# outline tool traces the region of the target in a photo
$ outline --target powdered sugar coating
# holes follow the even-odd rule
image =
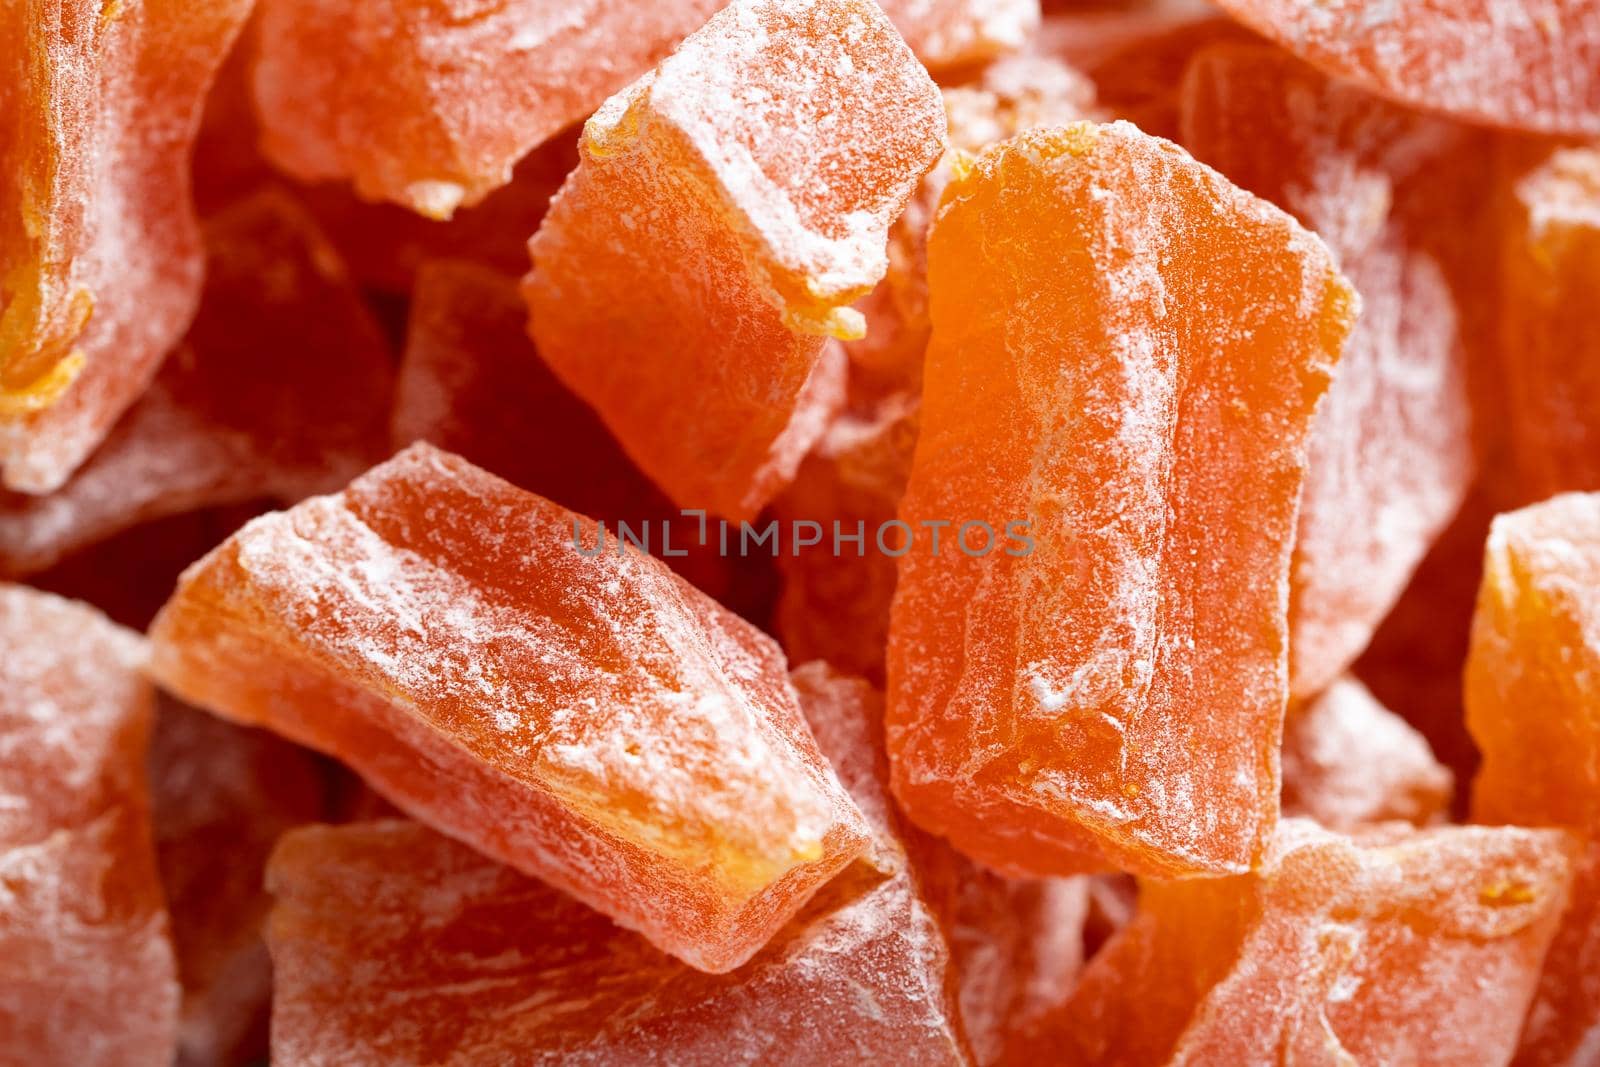
[[[416,445],[334,495],[255,521],[191,570],[153,628],[156,677],[190,700],[341,757],[401,808],[499,858],[554,883],[703,969],[722,972],[742,962],[865,843],[859,818],[804,732],[776,645],[644,555],[599,547],[595,525],[426,445]]]
[[[192,316],[201,286],[202,254],[188,189],[188,155],[206,89],[250,8],[247,0],[190,5],[154,1],[106,5],[96,0],[49,3],[21,0],[0,9],[0,75],[7,84],[0,105],[0,293],[0,482],[14,491],[43,494],[61,486],[143,389]]]
[[[881,12],[866,0],[735,0],[650,74],[606,103],[586,125],[582,158],[529,247],[535,267],[526,284],[532,332],[541,354],[566,384],[595,407],[633,459],[680,504],[741,518],[753,515],[791,475],[799,442],[785,438],[828,336],[858,336],[861,317],[848,306],[884,273],[886,230],[944,145],[937,90]],[[679,386],[686,378],[698,384],[688,396]]]
[[[138,635],[115,626],[89,607],[22,587],[0,585],[0,837],[0,1027],[6,1057],[18,1062],[139,1066],[170,1062],[175,1046],[179,992],[162,893],[151,844],[148,796],[143,765],[151,706],[150,688],[139,673],[146,654]]]
[[[1070,1003],[1052,1022],[1016,1045],[1015,1055],[1070,1054],[1075,1061],[1099,1063],[1436,1063],[1453,1067],[1508,1062],[1547,946],[1568,895],[1576,840],[1558,831],[1465,827],[1420,831],[1396,824],[1349,839],[1302,820],[1285,820],[1259,872],[1231,879],[1144,883],[1137,917],[1092,961]]]
[[[1375,822],[1402,820],[1423,826],[1443,815],[1453,793],[1453,774],[1436,760],[1425,738],[1402,719],[1378,703],[1359,681],[1344,676],[1306,706],[1291,708],[1286,721],[1282,759],[1284,816],[1307,817],[1331,828],[1349,830]]]
[[[1323,69],[1410,106],[1447,112],[1464,118],[1545,133],[1590,136],[1600,134],[1600,8],[1587,0],[1223,0],[1221,5],[1245,23]]]
[[[1353,317],[1355,298],[1320,242],[1277,209],[1242,192],[1174,147],[1120,123],[1029,132],[986,152],[948,192],[929,243],[934,332],[927,363],[921,435],[900,517],[910,522],[1028,522],[1033,551],[972,557],[945,543],[937,556],[927,527],[901,561],[889,646],[889,735],[897,795],[919,823],[1008,874],[1073,874],[1108,863],[1165,874],[1244,871],[1258,858],[1277,812],[1279,738],[1285,697],[1287,566],[1308,425]]]
[[[901,841],[883,777],[879,698],[867,685],[810,664],[794,673],[794,682],[818,742],[874,829],[872,851],[829,884],[747,964],[725,975],[698,974],[566,897],[409,823],[378,823],[294,832],[279,849],[268,877],[278,900],[270,932],[278,978],[273,1034],[275,1058],[306,1065],[457,1061],[584,1065],[729,1065],[891,1062],[930,1067],[966,1063],[946,987],[948,952]],[[406,1028],[391,1025],[394,1011],[404,1011]]]

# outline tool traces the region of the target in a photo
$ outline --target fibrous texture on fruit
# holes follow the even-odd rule
[[[1176,148],[1121,123],[1028,132],[985,153],[948,192],[929,243],[933,330],[925,371],[922,428],[900,517],[915,529],[915,543],[901,558],[888,647],[889,740],[897,794],[917,822],[1005,873],[1068,874],[1111,864],[1148,872],[1216,874],[1250,869],[1269,840],[1279,798],[1278,748],[1287,689],[1287,570],[1310,421],[1350,328],[1357,300],[1321,242],[1276,208],[1241,191]],[[1000,538],[1021,523],[1031,546]]]
[[[252,522],[190,570],[152,628],[154,674],[175,694],[247,725],[262,725],[349,763],[402,810],[572,894],[703,970],[726,971],[743,962],[866,844],[866,829],[803,726],[776,644],[641,553],[599,546],[595,524],[421,443],[356,480],[346,490]]]
[[[944,147],[944,118],[937,90],[885,17],[869,0],[735,0],[652,72],[607,102],[586,126],[581,159],[529,246],[534,268],[525,285],[532,334],[543,358],[603,419],[632,458],[680,505],[748,519],[787,481],[839,402],[817,375],[828,338],[860,336],[864,322],[851,305],[885,274],[887,230]]]

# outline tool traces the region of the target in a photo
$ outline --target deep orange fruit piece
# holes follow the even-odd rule
[[[1466,672],[1467,723],[1483,754],[1483,763],[1472,789],[1472,815],[1481,821],[1569,827],[1588,836],[1589,843],[1574,886],[1573,901],[1553,944],[1517,1060],[1521,1064],[1579,1064],[1589,1061],[1600,1032],[1600,852],[1600,730],[1600,494],[1568,494],[1495,518],[1489,535]]]
[[[866,843],[866,828],[806,733],[775,643],[686,584],[657,559],[600,540],[595,524],[428,445],[417,444],[333,495],[256,520],[190,569],[152,627],[154,675],[173,693],[246,725],[261,725],[341,759],[404,811],[583,900],[703,970],[724,972],[745,961]]]
[[[1142,883],[1138,915],[1090,964],[1066,1009],[1013,1048],[1020,1064],[1048,1054],[1086,1065],[1423,1062],[1460,1067],[1507,1062],[1568,891],[1573,839],[1562,831],[1467,827],[1417,831],[1397,825],[1349,839],[1302,820],[1286,820],[1261,870],[1234,878]]]
[[[199,5],[173,0],[105,4],[99,0],[16,0],[0,8],[0,255],[0,483],[12,490],[43,494],[60,486],[140,393],[192,317],[201,286],[202,252],[188,193],[188,154],[206,89],[250,8],[249,0],[225,0]]]
[[[882,12],[869,0],[734,0],[650,74],[607,102],[585,127],[580,165],[559,193],[530,247],[534,268],[526,283],[532,333],[541,354],[564,382],[596,409],[633,459],[680,505],[740,519],[751,517],[785,483],[820,432],[831,398],[817,395],[815,373],[828,338],[860,336],[863,317],[849,306],[884,275],[886,231],[944,147],[944,120],[937,90]]]
[[[827,886],[755,958],[731,973],[713,976],[694,971],[560,893],[412,823],[382,822],[295,831],[286,837],[272,860],[268,882],[278,898],[269,930],[276,972],[273,1058],[298,1064],[462,1061],[629,1065],[650,1062],[697,1065],[895,1062],[922,1066],[966,1063],[947,987],[948,953],[894,827],[869,687],[814,667],[798,670],[794,679],[817,739],[875,828],[870,851]],[[392,1025],[395,997],[409,1004],[406,1027]]]
[[[0,792],[0,973],[0,1057],[12,1063],[142,1066],[171,1063],[177,1034],[179,990],[151,837],[150,802],[144,764],[151,714],[151,689],[140,673],[145,651],[137,634],[114,625],[88,606],[18,586],[0,585]]]
[[[1516,484],[1529,502],[1560,491],[1600,491],[1600,328],[1588,304],[1600,287],[1600,147],[1576,147],[1559,150],[1513,183],[1510,193],[1511,219],[1505,229],[1500,312],[1502,367],[1506,382],[1509,432]]]
[[[152,385],[64,487],[45,497],[0,493],[0,573],[29,574],[124,529],[168,515],[263,499],[289,504],[314,493],[334,490],[388,453],[386,418],[395,379],[388,344],[340,261],[301,206],[285,193],[273,191],[250,197],[205,222],[207,278],[200,313]]]
[[[254,87],[266,155],[290,174],[304,181],[351,178],[362,197],[399,203],[431,218],[446,218],[508,182],[516,161],[563,128],[588,116],[604,99],[650,68],[719,7],[717,0],[674,0],[670,3],[600,0],[578,9],[548,0],[514,0],[491,4],[422,4],[391,0],[265,0],[261,3]]]
[[[1473,813],[1479,818],[1530,825],[1564,825],[1600,832],[1600,657],[1600,494],[1568,494],[1495,518],[1489,534],[1466,671],[1467,720],[1485,758],[1473,787]]]
[[[1278,810],[1278,746],[1286,698],[1288,561],[1310,422],[1354,317],[1356,298],[1322,244],[1278,209],[1243,192],[1172,145],[1120,123],[1029,132],[988,151],[949,190],[929,241],[933,334],[925,370],[922,428],[900,517],[916,535],[901,561],[888,650],[889,742],[897,794],[916,822],[1005,873],[1068,874],[1108,865],[1175,874],[1244,872],[1260,859]]]

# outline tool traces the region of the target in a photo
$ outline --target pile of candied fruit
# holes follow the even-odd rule
[[[1600,1019],[1600,0],[395,0],[0,0],[0,1065],[23,1067],[508,1067],[514,1065],[1021,1067],[1598,1067]]]

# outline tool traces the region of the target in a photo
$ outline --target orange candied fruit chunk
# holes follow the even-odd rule
[[[1472,815],[1480,821],[1568,827],[1586,835],[1588,843],[1574,886],[1572,905],[1556,935],[1516,1062],[1520,1064],[1581,1063],[1600,1037],[1600,1008],[1593,962],[1600,951],[1600,775],[1600,517],[1600,493],[1566,494],[1496,518],[1489,534],[1466,671],[1467,724],[1484,757],[1473,786]]]
[[[0,873],[0,1055],[7,1063],[82,1064],[135,1067],[172,1062],[176,1044],[180,992],[152,839],[145,764],[153,694],[140,672],[146,653],[138,634],[117,626],[88,606],[19,586],[0,585]]]
[[[1231,878],[1141,883],[1138,913],[1091,962],[1068,1004],[1056,1016],[1012,1044],[1014,1062],[1036,1062],[1047,1050],[1056,1061],[1101,1065],[1409,1062],[1425,1049],[1427,1063],[1464,1067],[1508,1061],[1568,890],[1573,842],[1563,831],[1470,827],[1421,830],[1391,825],[1350,839],[1296,818],[1284,821],[1260,870]]]
[[[261,725],[344,761],[399,808],[500,860],[552,883],[702,970],[724,972],[747,960],[812,894],[866,845],[866,828],[806,732],[774,642],[682,581],[658,559],[602,542],[595,524],[428,445],[418,443],[332,495],[256,520],[191,568],[152,627],[152,671],[169,691],[245,725]]]
[[[47,496],[0,493],[0,574],[31,575],[75,551],[142,523],[199,509],[273,499],[288,505],[316,492],[333,491],[387,454],[387,416],[395,380],[388,342],[341,263],[304,210],[290,195],[273,189],[247,198],[205,221],[207,279],[200,307],[191,327],[151,385],[65,485]]]
[[[1600,491],[1600,328],[1590,303],[1600,291],[1600,147],[1562,148],[1515,182],[1510,191],[1512,219],[1502,232],[1501,366],[1506,382],[1510,443],[1518,485],[1529,502],[1563,490]]]
[[[901,559],[888,651],[889,742],[896,793],[914,819],[984,863],[1009,874],[1071,874],[1115,865],[1143,873],[1220,874],[1249,870],[1269,842],[1279,798],[1278,748],[1287,693],[1287,570],[1310,423],[1355,315],[1356,299],[1322,243],[1279,210],[1239,190],[1174,146],[1120,123],[1028,132],[985,153],[950,188],[929,240],[933,333],[925,370],[922,428],[901,513],[917,540]]]
[[[795,685],[817,739],[873,825],[872,849],[826,887],[748,963],[724,975],[698,973],[565,895],[411,823],[381,822],[294,831],[284,838],[269,867],[269,885],[277,900],[268,930],[275,967],[274,1060],[299,1064],[380,1064],[454,1061],[625,1065],[652,1062],[718,1067],[731,1061],[789,1064],[885,1062],[956,1067],[967,1063],[947,986],[948,954],[939,925],[923,899],[905,849],[895,837],[874,707],[880,698],[865,684],[811,664],[794,673]],[[408,1004],[408,1026],[393,1025],[396,999]]]
[[[1415,0],[1390,5],[1354,0],[1309,3],[1304,0],[1218,0],[1221,6],[1247,25],[1329,73],[1412,107],[1441,111],[1461,118],[1541,133],[1600,136],[1600,8],[1590,0]]]
[[[869,0],[734,0],[652,72],[606,103],[585,127],[580,160],[529,246],[534,266],[525,286],[536,347],[560,378],[599,413],[631,457],[681,506],[749,519],[786,483],[822,428],[826,400],[812,383],[829,337],[860,336],[863,317],[849,306],[884,276],[888,228],[944,148],[944,118],[937,89],[881,11]]]
[[[44,494],[62,485],[145,386],[194,313],[201,286],[203,255],[188,191],[188,156],[206,90],[249,10],[248,0],[189,5],[171,0],[129,4],[84,0],[27,0],[0,9],[0,179],[0,481],[11,490]]]
[[[1485,759],[1473,786],[1473,814],[1480,819],[1529,825],[1565,825],[1600,831],[1600,606],[1600,494],[1566,494],[1495,518],[1489,533],[1466,670],[1467,720]]]
[[[491,4],[411,3],[397,0],[262,0],[253,91],[263,128],[263,149],[275,164],[304,182],[351,178],[362,197],[399,203],[429,218],[448,219],[458,207],[473,205],[510,180],[516,161],[567,126],[587,117],[604,99],[650,68],[719,7],[719,0],[673,0],[667,3],[613,0],[584,3],[581,14],[551,0],[512,0]]]

